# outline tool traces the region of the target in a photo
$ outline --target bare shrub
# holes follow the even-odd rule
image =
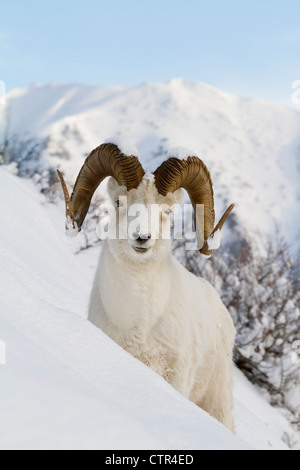
[[[300,339],[300,285],[299,262],[291,256],[289,248],[284,240],[277,235],[274,240],[270,238],[263,248],[248,237],[244,237],[240,242],[225,245],[206,262],[193,252],[184,250],[184,241],[177,241],[174,246],[175,252],[178,257],[191,272],[208,280],[216,287],[231,315],[237,330],[235,357],[236,364],[254,384],[267,391],[271,404],[288,409],[290,421],[300,430],[300,366],[292,360],[294,342]],[[235,233],[237,239],[239,234],[236,227]]]

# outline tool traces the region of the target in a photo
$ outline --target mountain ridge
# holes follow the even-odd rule
[[[294,222],[300,208],[300,191],[298,185],[300,162],[300,113],[288,107],[259,99],[239,98],[205,84],[191,82],[181,79],[175,79],[162,83],[145,83],[133,88],[117,87],[96,87],[81,85],[59,85],[35,86],[8,92],[6,109],[0,121],[0,136],[8,129],[7,136],[10,140],[14,134],[20,140],[29,138],[45,140],[44,149],[41,153],[40,168],[58,167],[63,170],[69,183],[73,182],[87,154],[95,147],[113,135],[127,138],[135,144],[140,152],[143,165],[152,171],[165,159],[169,148],[180,145],[193,149],[206,163],[212,174],[215,189],[217,212],[221,212],[226,202],[235,202],[237,218],[246,231],[253,233],[260,231],[263,236],[274,232],[276,224],[296,252],[299,247],[299,230]]]

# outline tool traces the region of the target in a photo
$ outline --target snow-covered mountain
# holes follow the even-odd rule
[[[235,213],[244,227],[250,232],[275,233],[275,222],[296,251],[299,247],[300,229],[297,220],[300,208],[300,189],[299,184],[300,162],[300,113],[287,107],[256,99],[244,99],[233,96],[206,85],[175,79],[166,83],[144,84],[135,88],[107,87],[88,87],[80,85],[63,85],[35,86],[11,91],[8,95],[6,109],[2,109],[0,134],[8,136],[17,135],[19,140],[40,139],[44,143],[39,160],[39,172],[50,167],[61,167],[67,175],[68,182],[73,182],[86,155],[95,147],[111,136],[125,137],[137,145],[145,168],[153,170],[161,163],[170,147],[180,145],[193,149],[205,162],[212,173],[217,203],[217,217],[228,202],[236,202]]]

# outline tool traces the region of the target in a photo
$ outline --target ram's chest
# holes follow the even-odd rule
[[[124,349],[164,378],[165,380],[169,381],[171,376],[173,372],[173,368],[172,366],[174,362],[173,354],[162,345],[157,342],[153,338],[149,341],[141,340],[140,338],[136,338],[129,341],[124,341],[122,346]]]
[[[144,333],[152,328],[163,314],[169,297],[170,287],[170,279],[166,276],[155,279],[155,272],[152,277],[149,275],[143,277],[131,278],[128,274],[115,271],[113,280],[112,274],[107,270],[101,277],[99,284],[99,292],[102,305],[111,323],[122,332],[136,329]]]

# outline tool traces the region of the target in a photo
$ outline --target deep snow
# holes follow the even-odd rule
[[[0,215],[1,219],[0,252],[0,338],[7,345],[7,365],[0,365],[0,449],[7,449],[249,449],[286,449],[280,438],[289,428],[282,416],[268,404],[237,370],[235,378],[235,393],[237,437],[195,405],[184,398],[160,377],[126,352],[86,320],[87,303],[98,252],[96,248],[74,256],[72,249],[73,241],[64,236],[64,205],[46,204],[31,181],[20,179],[0,168]]]

